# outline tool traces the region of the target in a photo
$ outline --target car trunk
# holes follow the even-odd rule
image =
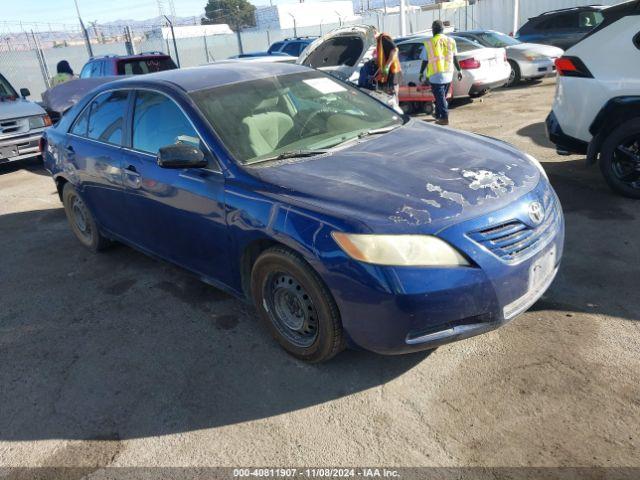
[[[375,45],[375,28],[371,26],[362,25],[340,28],[332,31],[310,44],[302,53],[296,63],[329,73],[342,80],[356,83],[359,72],[365,61],[371,58]]]

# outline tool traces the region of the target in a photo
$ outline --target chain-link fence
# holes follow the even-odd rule
[[[166,23],[147,25],[108,25],[92,24],[87,26],[87,34],[91,41],[91,48],[94,56],[111,54],[123,55],[128,53],[128,40],[136,53],[155,51],[168,52],[181,67],[197,66],[224,59],[240,53],[241,45],[244,52],[265,51],[272,42],[295,36],[317,36],[343,25],[356,24],[369,24],[394,36],[400,36],[399,11],[395,8],[364,11],[350,21],[289,29],[268,30],[246,29],[239,34],[228,34],[174,39],[167,34]],[[32,99],[40,101],[41,95],[49,86],[49,80],[56,72],[56,65],[61,60],[67,60],[77,75],[90,57],[83,32],[79,26],[43,24],[19,24],[0,21],[0,71],[17,89],[27,87],[32,93]],[[408,3],[406,14],[406,29],[409,34],[429,29],[434,19],[441,19],[457,29],[488,28],[509,32],[513,24],[513,0],[478,0],[472,4],[459,0],[450,3],[439,4],[439,8],[413,7]],[[520,22],[545,10],[585,4],[592,0],[520,0]],[[198,19],[194,18],[191,24],[198,24]]]

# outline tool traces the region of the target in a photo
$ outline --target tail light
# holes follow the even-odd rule
[[[584,63],[578,57],[564,56],[555,60],[555,63],[557,71],[560,76],[587,78],[593,78],[593,76]]]
[[[472,69],[477,69],[481,67],[481,62],[474,58],[468,58],[470,59],[461,60],[459,63],[461,69],[469,70]]]
[[[508,62],[508,59],[506,51],[505,51],[503,55],[503,58],[504,62]]]

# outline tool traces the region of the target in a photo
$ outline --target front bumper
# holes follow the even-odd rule
[[[0,139],[0,163],[4,163],[18,161],[40,156],[39,145],[43,130],[36,133],[32,132],[28,134],[7,138]]]
[[[477,266],[462,268],[400,268],[365,266],[359,274],[335,276],[328,282],[338,304],[344,327],[353,345],[382,354],[398,354],[428,349],[487,332],[505,324],[527,309],[540,298],[555,278],[561,258],[564,241],[564,222],[556,194],[548,187],[539,187],[507,208],[484,217],[461,223],[440,232],[439,236],[467,254]],[[487,226],[487,222],[504,222],[526,213],[526,209],[532,201],[540,201],[545,196],[556,204],[559,212],[543,242],[523,258],[514,263],[500,258],[469,237],[468,233]],[[550,251],[555,252],[553,264],[543,279],[532,287],[531,280],[532,270]]]
[[[521,78],[524,79],[531,79],[542,78],[546,76],[553,76],[556,72],[556,68],[553,59],[549,58],[543,58],[535,61],[523,60],[518,60],[518,64],[520,68]]]

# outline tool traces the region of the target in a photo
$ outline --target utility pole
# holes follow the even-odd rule
[[[514,37],[517,31],[518,31],[519,19],[519,6],[520,0],[514,0],[514,10],[513,27],[513,31],[512,33]]]
[[[177,46],[173,24],[166,15],[164,17],[168,23],[169,24],[173,42],[176,58],[176,62],[178,67],[180,68],[180,64],[179,55],[178,51]]]
[[[89,57],[93,57],[93,52],[89,36],[87,31],[82,20],[77,0],[74,0],[74,2],[79,22],[84,36],[87,49],[89,56]]]
[[[401,37],[405,37],[407,33],[406,30],[406,21],[405,0],[400,0],[400,35]]]

